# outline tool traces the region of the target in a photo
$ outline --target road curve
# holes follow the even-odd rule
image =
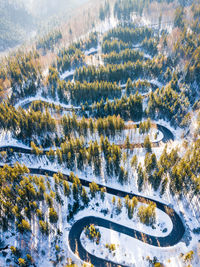
[[[69,233],[69,245],[71,250],[75,255],[78,251],[78,255],[80,259],[87,262],[91,262],[95,266],[113,266],[111,267],[123,266],[124,267],[125,265],[118,264],[105,259],[99,258],[87,252],[85,248],[81,245],[80,236],[82,232],[87,225],[93,224],[104,227],[104,228],[111,229],[137,239],[148,244],[159,247],[167,247],[172,246],[178,243],[182,238],[184,234],[185,230],[182,220],[179,216],[172,208],[167,205],[155,200],[132,193],[127,192],[98,184],[100,188],[104,187],[107,193],[114,195],[118,197],[124,197],[128,195],[131,198],[135,196],[140,202],[145,203],[154,202],[156,205],[156,207],[166,213],[170,217],[173,226],[170,234],[164,237],[157,237],[149,235],[113,222],[102,218],[91,216],[83,218],[74,223]],[[39,169],[39,174],[47,174],[52,177],[55,172],[43,169]],[[82,178],[79,178],[82,185],[88,187],[89,187],[90,182]],[[30,169],[30,173],[38,173],[38,169]],[[63,174],[63,178],[69,181],[69,176]]]
[[[174,140],[174,136],[172,132],[167,128],[166,127],[159,124],[155,124],[157,125],[157,129],[163,133],[163,139],[157,142],[153,142],[154,146],[159,146],[161,142],[166,143]],[[14,152],[26,154],[33,154],[33,153],[32,149],[27,147],[28,148],[19,147],[17,146],[7,145],[5,146],[1,146],[0,148],[0,152],[5,151],[13,150]],[[42,151],[42,155],[44,155],[49,151],[45,149]],[[136,125],[139,127],[139,124]]]
[[[74,223],[69,233],[69,244],[71,251],[76,255],[78,251],[78,255],[80,259],[87,262],[91,262],[95,266],[113,266],[111,267],[123,266],[124,267],[125,265],[118,264],[105,259],[99,258],[92,254],[88,253],[82,245],[80,240],[80,236],[82,232],[87,225],[93,224],[117,231],[124,234],[148,244],[159,247],[169,247],[174,245],[178,243],[182,238],[184,234],[185,230],[182,220],[179,216],[172,208],[165,204],[147,197],[141,196],[136,194],[123,191],[99,184],[98,184],[100,188],[104,187],[107,193],[114,195],[118,197],[124,197],[128,195],[131,198],[135,196],[139,201],[143,203],[147,203],[152,202],[156,204],[156,207],[166,213],[170,217],[173,226],[170,234],[164,237],[158,237],[152,236],[113,222],[106,219],[101,218],[92,216],[85,217],[81,219]],[[52,176],[57,173],[57,172],[46,169],[29,168],[31,174],[44,175]],[[82,185],[88,187],[91,182],[82,178],[79,178]],[[63,174],[63,179],[71,182],[69,175]]]
[[[80,259],[87,262],[91,262],[95,266],[110,266],[115,267],[120,266],[125,267],[125,265],[115,263],[111,261],[97,257],[91,254],[85,250],[81,243],[80,238],[82,232],[87,225],[93,224],[122,233],[148,244],[159,247],[167,247],[172,246],[178,243],[182,238],[184,234],[185,230],[182,220],[179,216],[172,208],[167,205],[155,200],[132,193],[127,192],[123,191],[99,184],[98,184],[100,188],[104,187],[107,193],[120,197],[124,197],[128,195],[131,198],[135,196],[140,202],[145,203],[154,202],[157,208],[168,214],[171,220],[173,225],[172,230],[168,236],[162,237],[158,237],[152,236],[113,222],[106,219],[101,218],[92,216],[85,217],[81,219],[74,223],[69,233],[69,244],[71,251],[76,255],[78,251],[78,255]],[[157,124],[157,128],[163,133],[163,137],[162,142],[167,142],[174,139],[173,133],[168,129],[161,125]],[[57,172],[46,169],[29,168],[31,174],[44,175],[54,176]],[[3,146],[5,147],[0,147],[0,151],[3,151],[11,149],[15,152],[29,154],[31,153],[31,148],[23,148],[12,146]],[[82,185],[88,187],[91,182],[82,178],[79,178]],[[69,175],[63,174],[63,179],[70,181]],[[45,155],[46,151],[43,152]],[[158,144],[161,142],[157,142]]]
[[[180,231],[178,231],[178,237],[177,235],[177,231],[173,229],[169,235],[165,237],[157,237],[145,234],[134,229],[113,222],[102,218],[92,216],[88,216],[81,219],[75,222],[72,227],[69,233],[69,245],[73,253],[76,254],[78,251],[78,257],[82,260],[87,262],[91,262],[95,266],[110,266],[114,267],[121,266],[126,266],[122,264],[117,264],[117,263],[100,258],[86,251],[82,244],[80,240],[81,233],[83,232],[85,227],[92,224],[113,230],[117,232],[122,233],[136,239],[151,245],[159,247],[165,247],[174,245],[178,243],[182,237],[184,233],[184,228],[181,220],[177,222],[180,223],[177,227],[181,227]],[[177,226],[173,224],[173,228]]]

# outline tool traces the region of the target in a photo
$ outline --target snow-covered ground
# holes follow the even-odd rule
[[[60,75],[60,79],[63,80],[70,76],[74,75],[75,71],[76,70],[69,70],[71,71],[66,71]]]
[[[138,79],[136,80],[132,80],[132,82],[145,81],[146,81],[158,87],[159,88],[163,87],[163,84],[157,80],[153,79],[149,80],[150,79]],[[123,88],[126,87],[126,82],[125,84],[124,84],[119,85]]]
[[[141,250],[140,243],[144,248],[145,246],[143,242],[135,240],[135,239],[125,235],[102,227],[98,227],[100,230],[101,236],[100,245],[97,245],[88,239],[83,232],[81,236],[81,241],[86,250],[92,254],[99,257],[108,259],[114,261],[118,263],[123,263],[129,266],[135,262],[138,264],[136,255],[138,254],[135,249],[129,249],[131,248],[135,248],[136,245],[138,248],[137,250]],[[122,211],[118,216],[115,211],[117,205],[113,206],[112,201],[112,195],[107,194],[105,199],[103,203],[99,198],[94,201],[99,203],[101,207],[96,207],[96,205],[92,203],[91,204],[88,211],[84,211],[80,212],[75,218],[77,220],[83,217],[90,215],[104,218],[109,220],[131,228],[135,229],[144,233],[156,236],[167,236],[171,232],[172,228],[172,223],[169,217],[163,212],[156,208],[156,221],[154,230],[151,226],[147,226],[139,222],[137,215],[137,208],[134,213],[133,219],[128,219],[127,211],[125,207],[122,208]],[[109,253],[108,249],[104,248],[106,244],[112,244],[116,244],[116,248],[117,248],[115,253]],[[101,212],[103,206],[104,210],[108,208],[108,214],[104,216]],[[156,248],[146,244],[148,253],[150,252],[150,250]],[[138,207],[145,204],[138,203]],[[121,199],[123,204],[124,206],[124,199]],[[116,202],[118,200],[116,197]],[[134,262],[132,260],[135,258]]]
[[[124,144],[127,137],[129,137],[129,140],[131,144],[140,144],[144,143],[144,140],[148,134],[149,137],[151,142],[153,143],[162,141],[163,137],[163,133],[155,128],[151,128],[149,132],[144,134],[140,134],[139,132],[139,128],[136,129],[126,129],[121,132],[123,133],[117,133],[116,132],[115,137],[109,136],[108,138],[109,142],[119,145],[120,145]],[[98,142],[100,139],[100,135],[99,137],[98,133],[96,133],[92,135],[88,134],[90,135],[86,138],[86,141],[93,141],[97,140]]]
[[[141,148],[136,148],[127,154],[125,149],[122,151],[126,156],[125,160],[120,163],[128,170],[128,182],[122,185],[118,182],[116,177],[111,177],[106,174],[104,161],[102,164],[101,177],[94,177],[92,166],[84,166],[84,171],[74,170],[74,174],[89,181],[94,181],[102,185],[105,185],[128,192],[132,192],[172,205],[175,210],[180,214],[186,228],[186,236],[184,240],[175,246],[166,248],[160,248],[149,245],[130,237],[105,228],[99,227],[101,234],[101,240],[99,246],[88,240],[82,232],[81,240],[83,245],[91,254],[130,266],[143,267],[150,266],[147,257],[153,259],[154,256],[167,267],[181,267],[186,266],[183,262],[180,255],[182,253],[186,253],[192,249],[195,253],[195,257],[192,263],[192,267],[200,267],[200,262],[197,256],[197,244],[200,239],[200,235],[192,233],[193,229],[199,227],[200,217],[200,204],[196,196],[190,202],[186,196],[181,200],[171,195],[168,188],[165,194],[161,197],[158,191],[156,193],[148,183],[144,187],[142,192],[138,192],[136,171],[130,167],[131,158],[136,154],[143,167],[146,153],[145,149]],[[72,221],[67,221],[68,207],[70,200],[65,197],[61,193],[61,197],[64,202],[63,206],[56,204],[56,208],[59,215],[59,220],[57,226],[51,228],[50,237],[46,238],[39,233],[38,225],[35,218],[31,223],[33,235],[29,241],[33,251],[33,256],[37,257],[38,261],[37,265],[43,267],[52,266],[55,259],[55,244],[58,242],[61,252],[65,260],[69,257],[80,265],[80,259],[71,252],[68,243],[68,237],[69,231],[73,222],[86,216],[92,215],[108,219],[120,224],[136,229],[145,233],[157,236],[165,236],[169,234],[172,228],[172,223],[169,217],[161,211],[156,208],[156,219],[155,228],[141,224],[138,219],[136,210],[132,219],[128,218],[126,209],[124,206],[121,213],[117,215],[112,203],[112,195],[107,194],[103,203],[99,195],[90,202],[89,206],[75,215]],[[44,168],[69,174],[70,170],[66,169],[64,165],[60,166],[57,162],[51,163],[46,156],[37,157],[33,155],[28,155],[22,154],[20,157],[16,152],[10,162],[12,163],[19,162],[33,168]],[[123,136],[119,135],[109,141],[120,144],[125,140],[128,135],[131,143],[142,143],[146,135],[140,135],[137,128],[123,131]],[[184,130],[171,127],[169,123],[163,120],[156,121],[156,122],[170,129],[174,135],[175,141],[168,144],[168,150],[182,146]],[[0,146],[11,145],[26,148],[28,147],[14,139],[10,132],[2,131],[0,135]],[[15,107],[23,106],[35,100],[39,100],[60,105],[68,110],[73,107],[70,105],[66,105],[54,100],[45,98],[39,95],[25,99],[16,104]],[[0,233],[0,239],[4,239],[8,245],[20,246],[21,240],[14,228],[11,232]],[[103,33],[111,29],[117,25],[117,20],[113,18],[97,26],[96,30]],[[153,127],[149,134],[151,142],[161,141],[163,137],[162,133]],[[160,146],[152,149],[158,160],[162,152],[165,145],[161,144]],[[74,74],[74,70],[70,70],[59,76],[62,80]],[[116,244],[116,250],[112,253],[104,246],[107,244]],[[8,266],[0,252],[0,266]],[[164,85],[156,80],[149,81],[160,88]],[[93,48],[85,52],[85,56],[98,51]],[[62,235],[58,237],[56,230],[57,227],[62,231]],[[88,137],[91,140],[99,140],[99,136]],[[104,215],[102,210],[108,209],[107,215]],[[45,210],[45,217],[48,221],[48,214]],[[49,178],[49,182],[53,183],[53,179]],[[138,207],[145,204],[138,203]],[[144,19],[145,24],[150,23]],[[194,120],[192,125],[196,125]],[[155,133],[158,133],[156,138]]]
[[[83,245],[87,250],[87,251],[96,256],[102,258],[129,266],[135,266],[135,267],[139,266],[144,267],[148,266],[148,262],[145,258],[149,257],[152,259],[156,256],[161,262],[168,261],[164,258],[173,259],[177,254],[182,252],[182,247],[180,244],[174,247],[170,248],[161,248],[153,247],[138,240],[125,235],[125,234],[121,233],[101,227],[99,228],[101,235],[101,240],[99,245],[91,241],[86,237],[84,233],[82,234],[81,239]],[[106,244],[110,245],[111,244],[115,244],[116,250],[110,253],[108,248],[106,248]],[[177,265],[171,265],[174,266],[179,266]],[[168,264],[164,266],[169,266]]]
[[[120,224],[130,228],[134,229],[143,233],[152,235],[153,236],[162,237],[166,236],[171,232],[172,228],[172,223],[168,215],[162,211],[156,208],[156,222],[153,227],[142,224],[139,220],[138,215],[137,217],[138,208],[141,206],[147,206],[147,204],[142,203],[138,202],[138,204],[134,212],[132,220],[128,218],[127,210],[125,206],[124,198],[120,198],[123,206],[122,209],[121,213],[117,214],[116,210],[118,198],[116,196],[116,201],[115,205],[112,204],[112,200],[113,196],[109,194],[106,194],[106,198],[103,203],[99,196],[96,197],[95,202],[97,202],[101,204],[103,204],[98,207],[97,208],[95,203],[91,203],[88,209],[91,211],[89,212],[90,216],[93,216],[100,217]],[[76,216],[76,220],[80,219],[84,217],[89,215],[86,215],[85,211],[80,211],[78,215]],[[107,209],[108,212],[107,215],[103,215],[102,212],[102,208]]]
[[[158,248],[147,244],[122,234],[99,227],[101,234],[101,240],[99,245],[94,244],[85,238],[83,233],[81,239],[82,243],[87,250],[88,251],[97,256],[115,261],[121,263],[127,264],[129,266],[134,266],[148,267],[149,262],[145,259],[149,256],[152,260],[155,255],[159,261],[163,263],[168,267],[180,267],[185,266],[182,261],[180,255],[181,253],[185,253],[192,249],[195,249],[197,242],[197,238],[192,233],[192,240],[188,247],[182,242],[173,247],[165,248]],[[160,225],[156,230],[136,222],[128,219],[124,207],[120,216],[114,214],[113,206],[111,202],[112,196],[107,194],[103,203],[100,199],[99,196],[91,201],[89,207],[80,212],[74,217],[74,221],[69,223],[66,218],[67,213],[68,199],[62,196],[64,203],[62,207],[57,207],[61,219],[58,224],[61,229],[63,234],[59,239],[58,245],[60,246],[61,253],[65,258],[70,257],[78,263],[80,263],[80,259],[71,252],[68,243],[68,234],[73,222],[85,216],[93,215],[114,221],[123,225],[126,225],[133,228],[137,228],[150,234],[156,233],[156,234],[163,232],[159,230],[162,229],[166,226],[168,231],[167,230],[166,236],[170,231],[170,221],[166,214],[159,216],[157,212],[157,222],[162,224],[162,228]],[[38,266],[44,267],[49,266],[53,266],[53,263],[50,263],[50,259],[52,260],[56,257],[53,256],[55,252],[52,245],[55,241],[57,236],[53,231],[48,239],[43,236],[39,235],[37,224],[34,224],[33,231],[34,235],[38,236],[32,245],[39,251]],[[194,215],[191,215],[191,210],[183,207],[185,214],[185,220],[191,229],[199,224],[197,220],[195,224]],[[4,234],[8,244],[17,246],[17,245],[20,240],[16,239],[16,235],[12,236],[10,232]],[[113,253],[109,253],[108,249],[104,247],[106,243],[116,245],[116,251]],[[196,257],[192,263],[192,267],[197,267],[200,265]],[[108,208],[108,213],[105,217],[100,210]],[[0,257],[1,266],[6,266],[3,258]],[[181,201],[175,201],[177,205]],[[42,251],[46,253],[42,257]],[[114,216],[111,218],[111,213]]]
[[[85,55],[87,56],[91,54],[96,53],[98,52],[98,48],[92,48],[90,49],[85,51]]]
[[[149,245],[118,232],[106,229],[102,227],[97,227],[100,231],[101,235],[100,244],[97,245],[88,239],[83,232],[81,236],[81,241],[84,247],[87,251],[96,256],[127,265],[127,266],[146,267],[150,265],[146,259],[149,256],[151,260],[156,256],[159,261],[168,267],[181,267],[186,266],[181,259],[181,253],[186,253],[193,249],[197,253],[198,236],[191,233],[191,240],[189,245],[181,242],[172,247],[160,248]],[[107,201],[101,206],[101,200],[96,199],[90,206],[90,208],[81,212],[75,216],[75,221],[86,216],[95,216],[110,220],[135,229],[139,229],[142,231],[152,235],[156,233],[159,237],[160,231],[159,227],[153,230],[150,226],[145,226],[140,223],[127,219],[127,215],[124,208],[120,216],[115,214],[111,217],[113,210],[111,200],[111,196],[106,196]],[[171,201],[177,208],[178,212],[184,211],[185,214],[184,219],[189,228],[192,229],[198,226],[198,221],[192,213],[190,209],[182,206],[181,201],[173,199]],[[167,231],[164,235],[168,235],[171,229],[171,222],[166,214],[159,216],[159,212],[157,210],[157,221],[156,225],[162,225],[162,227],[167,227]],[[116,251],[111,254],[105,246],[107,244],[116,244]],[[200,262],[196,254],[192,263],[192,267],[198,267]],[[107,215],[101,215],[101,208],[105,209],[110,206],[111,208],[110,213]],[[100,207],[95,206],[95,202],[100,204]],[[110,218],[107,217],[110,215]]]
[[[33,97],[29,97],[19,101],[15,106],[15,108],[17,108],[21,106],[22,107],[34,101],[41,101],[60,106],[66,109],[80,109],[80,107],[76,107],[71,105],[66,105],[68,104],[61,103],[58,101],[56,101],[50,98],[45,98],[40,95],[42,94],[37,94],[37,95]]]
[[[187,247],[184,243],[180,243],[170,248],[157,248],[143,243],[137,240],[112,231],[111,232],[105,229],[100,229],[102,236],[100,246],[90,244],[85,239],[82,241],[87,250],[96,255],[104,258],[108,256],[108,259],[123,263],[124,260],[130,267],[133,262],[137,264],[134,266],[148,267],[148,262],[145,257],[150,256],[151,260],[155,256],[168,267],[182,267],[184,265],[180,257],[180,253],[186,253],[192,249],[196,251],[198,240],[198,236],[190,232],[191,240]],[[150,234],[159,235],[167,235],[171,229],[171,222],[167,215],[157,211],[157,225],[155,229],[141,224],[136,217],[136,212],[132,220],[129,220],[124,207],[120,215],[116,215],[111,202],[112,196],[107,194],[104,203],[98,197],[91,201],[89,207],[78,213],[74,218],[75,221],[85,216],[93,215],[115,221],[115,222]],[[168,191],[161,199],[159,193],[152,190],[150,186],[146,186],[140,195],[148,196],[155,200],[159,200],[164,203],[170,203],[178,213],[182,212],[184,215],[185,225],[189,226],[190,231],[194,228],[199,226],[199,222],[197,218],[199,204],[194,205],[195,198],[188,208],[186,201],[176,199],[172,197]],[[115,177],[106,177],[105,173],[102,177],[94,177],[91,167],[85,167],[85,171],[81,172],[77,170],[74,172],[80,177],[90,181],[95,181],[101,184],[106,184],[112,187],[129,192],[131,191],[137,193],[135,174],[130,169],[128,184],[121,185],[117,182]],[[62,219],[62,224],[61,222],[63,234],[59,241],[59,245],[63,251],[62,254],[66,257],[72,257],[76,262],[80,262],[77,257],[73,255],[68,246],[68,234],[73,221],[69,223],[66,219],[68,200],[64,198],[64,204],[59,211]],[[12,160],[27,164],[28,167],[44,167],[56,171],[60,171],[69,175],[70,171],[59,165],[57,163],[53,164],[48,161],[45,156],[39,159],[32,155],[22,155],[21,158],[16,158]],[[49,260],[53,254],[50,248],[53,241],[57,236],[52,233],[49,238],[49,241],[40,236],[36,243],[39,248],[49,254],[44,257],[40,257],[38,265],[43,267],[50,266]],[[138,148],[129,155],[129,159],[136,153],[140,162],[144,162],[145,150]],[[103,246],[107,243],[116,243],[116,251],[115,256],[108,252],[108,249]],[[7,233],[8,238],[7,241],[10,245],[14,244],[17,245],[16,240],[11,234]],[[153,148],[153,152],[159,157],[164,147],[162,146],[158,148]],[[200,266],[196,256],[192,263],[194,267]],[[109,208],[106,217],[102,214],[101,210]],[[162,232],[166,226],[168,232],[164,233]],[[34,234],[38,231],[35,225]],[[4,262],[0,256],[0,261]],[[178,129],[173,131],[177,133]]]
[[[100,227],[99,228],[101,235],[101,240],[99,245],[87,239],[84,233],[82,234],[81,239],[83,245],[87,250],[87,251],[96,256],[102,258],[106,259],[129,266],[141,267],[145,267],[149,266],[147,258],[153,259],[156,255],[158,261],[162,262],[167,267],[176,267],[180,267],[184,266],[184,265],[179,256],[184,250],[188,251],[187,250],[183,243],[179,243],[179,244],[173,247],[165,248],[158,248],[144,243],[128,236],[124,234],[120,233]],[[109,252],[108,248],[106,248],[106,244],[115,244],[116,250],[112,252]]]
[[[95,31],[100,32],[102,34],[103,34],[108,31],[112,29],[117,26],[118,22],[119,21],[115,19],[113,15],[112,17],[111,17],[108,19],[107,19],[98,25],[96,26]]]
[[[27,146],[12,137],[12,133],[10,131],[6,131],[2,130],[0,133],[0,147],[7,146],[14,146],[24,148],[31,148]]]

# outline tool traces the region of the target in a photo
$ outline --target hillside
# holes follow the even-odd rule
[[[2,0],[1,2],[0,9],[0,51],[3,51],[7,49],[18,45],[24,41],[29,36],[29,32],[34,30],[35,27],[35,23],[34,19],[23,6],[24,5],[16,5],[12,2]]]
[[[2,0],[0,7],[0,52],[17,46],[28,40],[32,37],[37,35],[38,32],[43,35],[46,31],[47,32],[51,31],[54,27],[58,27],[62,23],[67,21],[72,15],[74,10],[80,6],[85,4],[89,0],[82,1],[78,0],[62,1],[60,0],[59,3],[55,2],[54,0],[50,1],[35,1],[27,0],[29,1],[17,0]]]
[[[0,266],[41,267],[84,267],[88,266],[101,267],[200,267],[199,249],[200,245],[200,1],[164,0],[101,0],[91,1],[74,10],[73,16],[68,20],[62,17],[56,27],[50,30],[1,58],[0,63],[0,260]],[[62,13],[61,7],[50,1],[49,11],[43,10],[39,16],[48,16],[54,25],[53,9]],[[42,3],[30,1],[26,6],[32,9]]]

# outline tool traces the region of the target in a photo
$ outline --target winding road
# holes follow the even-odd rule
[[[135,194],[123,191],[99,184],[98,183],[99,188],[105,188],[106,192],[110,194],[114,195],[118,197],[124,197],[128,195],[130,198],[137,197],[138,201],[144,203],[148,203],[152,202],[156,204],[156,207],[166,213],[170,218],[172,222],[172,230],[168,236],[162,237],[158,237],[149,235],[128,227],[113,222],[99,217],[89,216],[83,218],[75,222],[70,230],[69,235],[69,244],[71,251],[79,257],[83,261],[90,262],[96,267],[112,266],[113,267],[121,266],[124,267],[125,265],[116,263],[105,259],[100,258],[86,251],[86,250],[82,245],[80,239],[81,234],[86,226],[93,224],[112,230],[119,232],[141,241],[147,244],[158,247],[168,247],[176,245],[182,238],[184,234],[185,230],[183,223],[181,219],[177,213],[172,208],[167,205],[163,203],[150,198]],[[31,174],[52,176],[57,173],[57,172],[46,169],[29,168]],[[79,178],[82,185],[88,187],[91,182],[82,178]],[[71,182],[69,175],[63,174],[63,179]]]
[[[180,217],[172,207],[161,202],[153,199],[132,193],[113,188],[102,184],[98,184],[99,188],[104,188],[107,193],[119,197],[124,197],[128,195],[130,198],[137,197],[138,201],[147,204],[151,202],[155,203],[157,209],[159,209],[165,213],[170,217],[172,224],[172,231],[168,235],[160,237],[149,235],[106,219],[94,216],[87,216],[75,222],[70,229],[68,241],[71,251],[79,257],[83,261],[90,262],[96,267],[101,267],[108,266],[115,267],[120,266],[125,267],[125,265],[116,263],[96,256],[88,252],[83,246],[80,239],[81,234],[86,226],[93,224],[97,226],[106,228],[124,234],[147,244],[158,247],[168,247],[173,246],[180,242],[183,237],[185,230],[183,223]],[[174,135],[169,129],[157,123],[157,129],[163,133],[162,141],[154,142],[154,146],[159,146],[161,142],[166,143],[174,139]],[[0,151],[12,151],[18,153],[33,154],[32,148],[27,148],[15,146],[9,145],[0,147]],[[42,175],[52,176],[58,172],[42,168],[29,168],[31,174]],[[30,104],[37,99],[26,99],[19,104],[26,109]],[[60,77],[67,81],[73,79],[74,73],[67,72],[69,73]],[[91,181],[89,181],[84,178],[79,178],[82,186],[89,187]],[[67,105],[61,105],[65,111],[71,111],[72,109],[79,110],[80,108],[73,108]],[[72,182],[69,175],[63,174],[63,179]],[[157,85],[155,82],[150,82],[153,89],[156,89]],[[97,52],[96,50],[88,51],[87,55],[91,55]],[[43,99],[39,99],[42,101],[57,104],[56,102]],[[45,155],[48,150],[43,150],[41,155]],[[160,26],[158,24],[153,24],[152,27]],[[9,248],[7,247],[0,249],[0,251]],[[167,25],[172,22],[165,22]],[[0,164],[0,168],[4,166]],[[125,88],[123,84],[122,88]]]
[[[25,109],[29,108],[32,102],[39,101],[46,103],[53,104],[61,107],[66,111],[77,111],[81,109],[81,107],[76,106],[58,102],[52,99],[50,99],[37,95],[37,96],[26,98],[20,101],[16,104],[15,103],[15,108],[17,108],[20,106]],[[153,91],[154,91],[158,88],[160,88],[164,85],[159,82],[160,81],[154,80],[148,80],[138,79],[133,81],[133,82],[144,81],[148,82],[150,84],[152,92]],[[125,84],[120,85],[120,86],[122,90],[122,95],[124,95],[124,92],[123,92],[126,86],[126,84]],[[149,94],[149,90],[148,92],[142,93],[141,94],[141,95],[146,96]],[[71,75],[66,77],[70,79],[73,78],[73,74],[69,74]]]
[[[166,127],[162,125],[158,124],[156,124],[158,130],[162,132],[163,134],[163,139],[157,142],[153,142],[154,146],[158,146],[162,143],[160,142],[166,143],[172,140],[172,141],[174,140],[174,136],[172,132]],[[9,145],[0,146],[0,152],[4,151],[8,151],[7,152],[11,150],[14,152],[26,154],[33,154],[33,150],[32,149],[27,147],[28,148],[22,148],[24,147],[10,145],[8,144]],[[48,151],[48,149],[44,149],[42,152],[42,155],[45,155]],[[136,125],[139,127],[139,124]]]
[[[75,222],[72,227],[69,233],[69,244],[71,251],[79,257],[82,261],[91,262],[95,266],[101,267],[106,266],[110,266],[115,267],[120,266],[124,267],[125,265],[120,264],[101,258],[95,256],[86,251],[86,250],[82,245],[80,239],[81,234],[85,227],[92,224],[117,231],[117,232],[125,234],[131,237],[139,240],[150,245],[160,247],[167,247],[172,246],[178,243],[182,238],[184,234],[185,230],[182,220],[179,216],[172,208],[165,204],[150,198],[127,192],[116,189],[98,183],[100,189],[105,188],[106,192],[110,194],[114,195],[118,197],[124,197],[128,195],[131,198],[135,196],[139,201],[143,203],[147,203],[152,202],[156,204],[156,207],[166,213],[170,217],[173,226],[170,234],[164,237],[158,237],[149,235],[136,230],[113,222],[103,218],[91,216],[85,217]],[[161,125],[157,125],[158,129],[163,132],[164,136],[162,142],[167,142],[170,140],[174,140],[174,137],[171,131],[165,127]],[[46,169],[29,168],[31,174],[44,175],[52,176],[57,173],[57,172]],[[0,151],[11,149],[15,152],[30,154],[32,149],[28,149],[17,147],[7,146],[5,147],[1,147]],[[82,185],[88,187],[91,182],[83,178],[79,178]],[[69,175],[63,174],[63,179],[71,182]]]

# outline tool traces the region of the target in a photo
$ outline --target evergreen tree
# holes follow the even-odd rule
[[[145,138],[144,142],[144,146],[147,152],[151,153],[152,149],[151,151],[151,144],[148,134]]]
[[[143,190],[142,189],[144,182],[145,178],[144,173],[142,167],[140,162],[137,170],[138,174],[137,184],[138,186],[138,190],[139,192]]]
[[[121,212],[122,208],[122,203],[120,198],[118,198],[117,205],[117,213],[119,214]]]
[[[168,181],[167,177],[162,181],[161,188],[161,193],[160,191],[161,197],[166,191],[166,189]]]
[[[89,202],[89,199],[86,191],[84,187],[83,187],[81,196],[82,198],[82,200],[85,206],[86,205],[87,206]]]
[[[137,155],[134,155],[131,160],[131,167],[133,168],[137,168],[138,162]]]
[[[101,190],[101,200],[104,201],[105,197],[105,191],[106,191],[104,187],[102,187]]]
[[[120,167],[119,178],[119,182],[122,184],[126,183],[128,179],[128,175],[127,170],[126,172],[122,166]]]
[[[128,150],[129,150],[131,146],[128,134],[126,137],[125,143],[125,147],[127,151],[128,154]]]
[[[71,192],[69,184],[67,181],[63,181],[64,191],[64,195],[68,197],[69,197]]]
[[[97,192],[99,192],[99,186],[94,182],[93,182],[89,184],[90,192],[93,199],[95,197]]]

